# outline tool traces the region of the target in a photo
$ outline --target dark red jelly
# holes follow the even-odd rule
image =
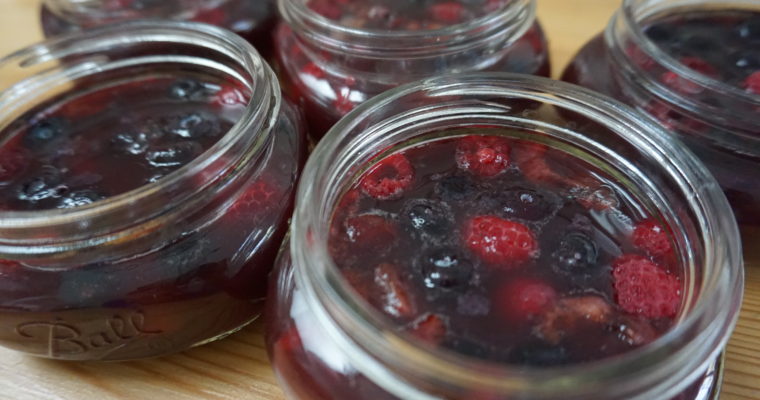
[[[168,18],[186,21],[202,22],[226,28],[243,37],[254,45],[261,54],[267,56],[271,53],[272,43],[272,31],[276,22],[275,2],[271,0],[139,0],[98,0],[88,2],[84,9],[77,9],[77,1],[67,0],[45,0],[41,10],[41,17],[43,32],[47,37],[127,20],[157,18]]]
[[[756,184],[760,162],[760,128],[756,114],[760,107],[760,60],[759,41],[760,11],[729,9],[705,10],[695,7],[691,10],[665,11],[637,22],[635,26],[627,25],[618,17],[610,42],[598,36],[582,49],[564,73],[563,79],[613,96],[635,106],[658,120],[666,128],[676,133],[705,163],[721,184],[741,225],[747,227],[760,225],[760,191]],[[641,37],[632,34],[636,30],[641,30]]]
[[[532,6],[532,2],[512,2],[501,0],[476,1],[441,1],[372,0],[368,1],[284,0],[283,5],[285,22],[276,30],[276,57],[285,92],[303,106],[313,139],[320,139],[341,117],[366,100],[396,86],[422,78],[466,71],[503,71],[548,76],[550,71],[547,43],[540,25],[525,11]]]

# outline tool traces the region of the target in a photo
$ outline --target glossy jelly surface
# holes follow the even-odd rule
[[[344,197],[333,221],[330,243],[333,258],[357,292],[401,329],[431,345],[479,359],[518,365],[547,366],[587,362],[630,351],[654,340],[670,328],[681,302],[680,266],[676,263],[667,228],[648,215],[629,193],[591,164],[543,146],[499,137],[471,135],[456,139],[440,140],[410,148],[378,161]]]
[[[121,194],[156,181],[190,162],[214,144],[237,122],[245,109],[247,101],[244,89],[219,80],[187,78],[159,78],[119,84],[79,94],[71,98],[57,98],[27,113],[0,134],[7,140],[0,150],[0,186],[0,208],[18,211],[76,207]]]

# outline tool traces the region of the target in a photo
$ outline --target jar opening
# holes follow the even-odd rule
[[[250,99],[233,125],[202,153],[183,166],[156,181],[121,194],[78,207],[63,210],[19,211],[3,212],[0,218],[0,251],[10,255],[17,252],[43,254],[136,236],[151,231],[151,221],[185,209],[177,205],[186,202],[200,207],[211,195],[214,187],[221,185],[238,171],[241,163],[254,162],[264,149],[279,109],[279,87],[272,73],[249,44],[242,39],[221,29],[201,24],[174,22],[132,22],[109,27],[99,28],[80,34],[47,41],[0,59],[0,69],[15,78],[0,93],[0,120],[6,128],[27,111],[48,100],[78,90],[89,90],[111,85],[152,82],[157,77],[171,77],[179,71],[190,75],[211,76],[232,82],[249,90]],[[245,132],[258,132],[254,136]]]
[[[335,332],[335,339],[363,356],[362,373],[382,381],[388,377],[377,373],[377,362],[405,381],[437,382],[445,387],[476,387],[502,394],[535,396],[539,398],[587,398],[615,386],[609,398],[631,398],[631,394],[654,389],[674,394],[713,361],[736,320],[741,288],[741,258],[735,221],[723,217],[731,212],[717,185],[691,155],[679,149],[651,122],[607,99],[600,101],[598,95],[567,85],[540,79],[499,74],[480,74],[446,78],[436,78],[396,89],[365,103],[336,125],[311,157],[299,190],[300,201],[294,219],[291,251],[297,270],[296,278],[314,302],[323,305],[324,317],[333,320],[342,332]],[[525,369],[477,362],[451,354],[423,348],[397,332],[362,301],[343,281],[327,250],[326,235],[335,204],[352,177],[357,177],[374,156],[418,137],[418,133],[450,126],[505,126],[513,134],[566,149],[574,155],[594,156],[615,167],[621,180],[639,189],[641,200],[659,210],[668,224],[677,228],[677,240],[688,279],[684,309],[677,326],[660,339],[639,350],[599,362],[546,369]],[[586,136],[597,125],[620,135],[621,145],[605,142],[610,135]],[[563,123],[563,113],[575,113],[594,123],[579,128],[575,123]],[[517,107],[522,101],[543,104],[543,115]],[[731,310],[725,321],[714,325],[717,309]],[[687,209],[674,209],[668,198],[687,202]],[[626,157],[639,152],[643,160],[634,167]],[[733,240],[716,246],[728,231]],[[729,268],[731,277],[723,274]],[[651,165],[651,171],[641,165]]]

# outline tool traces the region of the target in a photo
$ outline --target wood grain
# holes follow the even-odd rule
[[[268,363],[263,344],[261,323],[255,323],[242,331],[224,340],[179,354],[159,359],[115,364],[58,362],[27,357],[10,351],[0,349],[0,399],[17,400],[55,399],[59,400],[156,399],[212,399],[216,400],[247,399],[275,400],[283,398]],[[747,289],[741,318],[729,346],[722,400],[760,400],[760,245],[760,234],[755,234],[753,239],[744,244],[754,252],[747,255]],[[539,0],[539,15],[550,39],[555,75],[559,72],[582,44],[602,29],[620,2],[613,0]],[[0,54],[4,54],[36,41],[41,37],[37,17],[37,0],[0,0]]]

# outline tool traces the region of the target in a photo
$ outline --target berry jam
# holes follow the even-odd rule
[[[616,32],[624,32],[609,45],[600,34],[583,48],[564,72],[562,79],[618,98],[657,119],[665,128],[676,133],[707,166],[720,183],[733,208],[740,225],[746,228],[760,226],[760,191],[755,183],[760,162],[760,128],[755,117],[760,103],[760,63],[759,42],[760,11],[729,10],[683,11],[664,16],[656,16],[639,22],[639,27],[651,43],[700,76],[717,81],[707,86],[670,68],[644,51],[639,41],[626,36],[624,27],[618,27]],[[622,52],[622,57],[612,55]],[[619,73],[629,69],[633,72]]]
[[[42,27],[46,38],[84,28],[85,29],[108,24],[119,21],[143,18],[159,18],[177,14],[181,20],[207,23],[229,29],[252,43],[261,54],[267,56],[271,53],[272,43],[271,32],[276,24],[276,16],[274,0],[236,0],[206,1],[210,6],[199,6],[198,0],[188,4],[187,0],[119,0],[113,1],[100,0],[99,11],[105,14],[101,17],[97,16],[86,16],[79,22],[72,22],[55,14],[44,4],[41,10]],[[73,0],[47,0],[51,2],[69,3]],[[114,16],[109,18],[108,13],[118,13]]]
[[[539,24],[530,20],[525,29],[514,29],[526,21],[513,21],[511,26],[492,27],[487,17],[507,10],[513,3],[505,0],[471,1],[427,0],[423,1],[388,0],[345,1],[311,0],[303,4],[298,0],[285,0],[285,22],[276,31],[276,59],[285,92],[304,109],[313,139],[320,139],[341,117],[366,100],[398,85],[426,77],[464,71],[504,71],[546,76],[550,73],[547,41]],[[312,33],[298,14],[312,12],[308,19],[318,15],[329,21],[329,27]],[[459,25],[463,33],[452,34],[445,30]],[[344,44],[338,50],[329,47],[332,42]],[[357,39],[345,36],[346,29],[353,31]],[[467,37],[473,43],[458,43]],[[498,29],[498,34],[482,35]]]
[[[156,181],[185,165],[207,150],[239,120],[248,103],[244,90],[219,80],[187,78],[160,78],[120,84],[76,95],[72,98],[58,98],[29,112],[0,134],[7,139],[0,151],[3,156],[0,162],[0,208],[18,211],[76,207],[121,194]]]
[[[332,257],[356,291],[405,331],[431,346],[445,348],[474,358],[517,365],[552,366],[587,362],[624,353],[651,342],[670,328],[680,306],[681,282],[668,231],[597,168],[563,153],[534,144],[492,136],[467,136],[457,139],[438,140],[397,152],[380,160],[365,173],[343,199],[335,214],[330,241]]]
[[[222,337],[254,320],[262,311],[268,276],[291,214],[294,184],[304,157],[304,137],[298,113],[285,101],[260,153],[230,170],[215,170],[235,155],[229,151],[203,167],[187,165],[203,154],[207,157],[221,141],[232,144],[230,134],[245,117],[251,95],[249,88],[213,72],[152,65],[148,73],[131,71],[119,80],[78,80],[66,92],[25,113],[3,130],[4,145],[0,149],[0,203],[3,210],[24,211],[76,208],[91,205],[103,213],[104,199],[133,193],[132,201],[122,213],[133,216],[135,228],[115,240],[104,238],[90,220],[83,221],[81,230],[99,244],[41,260],[32,256],[17,260],[0,259],[0,345],[44,357],[77,360],[125,360],[172,353]],[[135,190],[148,190],[173,208],[157,218],[143,213],[154,204],[144,204]],[[188,185],[205,189],[190,200],[174,195],[186,193]],[[242,132],[242,138],[256,137],[257,131]],[[57,238],[67,233],[53,230],[50,234]]]

